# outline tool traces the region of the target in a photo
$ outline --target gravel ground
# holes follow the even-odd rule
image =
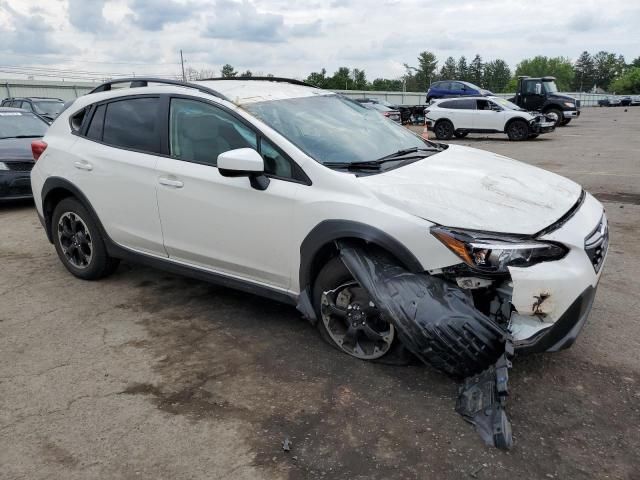
[[[579,182],[605,202],[612,231],[610,254],[590,319],[574,347],[568,351],[517,359],[511,373],[509,410],[514,428],[515,447],[508,453],[484,446],[475,432],[453,411],[457,387],[447,378],[424,366],[395,367],[356,361],[328,347],[293,308],[253,296],[125,263],[114,276],[99,282],[83,282],[66,273],[46,239],[31,203],[0,205],[0,479],[94,479],[333,478],[356,479],[422,478],[637,479],[640,462],[640,247],[637,240],[640,233],[640,108],[585,109],[581,118],[551,134],[523,143],[507,142],[505,135],[472,135],[459,143],[501,153],[567,176]],[[285,437],[293,443],[287,453],[280,446]]]

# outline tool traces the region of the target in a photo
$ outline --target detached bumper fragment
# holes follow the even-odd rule
[[[459,388],[459,395],[456,405],[456,410],[465,420],[474,425],[476,430],[487,445],[492,445],[501,449],[510,449],[513,444],[511,424],[506,412],[506,402],[508,395],[508,369],[512,367],[509,358],[513,357],[513,346],[509,340],[505,352],[494,365],[478,375],[467,378]]]
[[[373,247],[362,248],[342,241],[339,245],[341,258],[348,270],[369,294],[377,307],[387,319],[394,324],[400,339],[407,349],[424,362],[455,377],[462,378],[478,373],[493,365],[504,352],[508,333],[491,319],[476,309],[470,296],[458,287],[436,277],[408,272],[384,252]]]
[[[511,427],[505,409],[507,393],[508,369],[511,365],[509,359],[514,353],[510,334],[488,317],[476,309],[470,296],[458,287],[436,277],[407,271],[385,252],[374,247],[364,247],[341,240],[338,244],[342,261],[361,286],[368,292],[376,306],[387,320],[393,323],[404,346],[422,361],[457,378],[466,378],[460,387],[456,410],[468,421],[473,424],[486,443],[505,449],[512,446]]]

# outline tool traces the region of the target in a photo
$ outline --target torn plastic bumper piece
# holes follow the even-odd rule
[[[505,343],[508,337],[507,332],[491,319],[476,309],[470,296],[461,289],[439,278],[425,274],[414,274],[399,266],[397,261],[385,252],[372,246],[365,247],[346,241],[339,241],[340,257],[347,268],[364,289],[369,293],[374,303],[388,321],[394,323],[400,339],[407,349],[424,362],[455,377],[464,378],[482,371],[492,366],[505,351]]]
[[[472,423],[486,443],[504,449],[512,447],[511,425],[505,409],[508,392],[507,381],[514,349],[510,334],[491,319],[476,309],[471,298],[458,287],[436,277],[408,272],[385,252],[374,247],[364,247],[342,240],[338,245],[341,258],[347,268],[364,289],[369,293],[376,306],[387,320],[393,323],[403,345],[422,361],[455,377],[466,378],[460,387],[456,409],[468,422]]]
[[[492,445],[501,449],[510,449],[513,444],[511,424],[506,412],[506,402],[508,394],[508,369],[512,367],[509,358],[513,357],[513,345],[509,339],[506,346],[506,351],[495,364],[479,374],[465,379],[459,390],[459,394],[456,406],[456,410],[465,420],[474,425],[476,430],[487,445]]]

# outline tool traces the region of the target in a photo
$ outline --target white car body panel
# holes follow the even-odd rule
[[[291,236],[292,225],[290,221],[298,194],[303,187],[299,184],[273,179],[266,191],[252,189],[246,177],[223,177],[215,167],[166,158],[159,158],[156,176],[177,179],[184,184],[179,188],[158,184],[157,199],[161,217],[165,246],[170,258],[280,288],[288,288],[291,274],[289,252],[295,248]]]
[[[488,110],[474,110],[472,116],[472,126],[466,128],[483,129],[504,131],[507,121],[514,116],[507,113],[507,110],[502,111]],[[527,115],[532,118],[525,118],[529,120],[534,117]]]
[[[79,137],[66,160],[74,165],[72,182],[84,192],[90,192],[90,200],[93,206],[100,214],[101,221],[108,226],[110,235],[115,242],[143,252],[153,253],[157,255],[166,255],[163,245],[162,233],[157,202],[155,198],[157,184],[155,171],[158,157],[150,154],[114,148]],[[76,167],[77,163],[86,165],[92,170],[84,170]]]
[[[576,203],[582,190],[580,186],[568,179],[544,170],[496,154],[458,145],[450,145],[446,151],[398,169],[361,179],[381,201],[425,219],[445,226],[497,232],[523,234],[534,234],[557,220]]]
[[[49,145],[31,173],[36,208],[41,216],[45,214],[40,193],[47,178],[60,177],[70,181],[83,191],[110,237],[121,247],[171,261],[286,292],[295,298],[302,290],[299,280],[302,242],[315,227],[327,220],[346,220],[362,223],[387,233],[412,253],[425,271],[434,272],[462,261],[428,231],[434,224],[485,231],[532,235],[554,223],[577,203],[582,187],[563,177],[493,153],[452,145],[446,150],[406,166],[370,176],[361,176],[332,170],[313,160],[287,139],[241,107],[252,102],[335,94],[302,86],[264,81],[229,80],[202,83],[230,97],[231,102],[182,86],[152,86],[124,92],[116,90],[92,94],[79,99],[53,123],[44,139]],[[247,178],[222,177],[216,168],[102,145],[70,134],[69,116],[87,105],[105,99],[145,92],[187,95],[223,105],[251,123],[296,162],[311,180],[311,186],[273,179],[265,191],[252,189]],[[550,327],[586,288],[596,285],[599,278],[584,251],[584,240],[602,216],[603,206],[589,194],[570,221],[543,239],[560,242],[570,249],[562,260],[541,263],[527,268],[510,268],[514,309],[511,328],[518,341]],[[159,184],[162,177],[182,182],[182,189]],[[549,295],[536,312],[532,307],[541,292]],[[77,169],[74,162],[90,162],[92,170]],[[430,119],[438,109],[431,105]],[[513,111],[513,115],[530,115],[525,112]],[[497,115],[506,112],[485,112]]]
[[[584,249],[585,239],[595,228],[603,215],[603,206],[591,195],[587,193],[583,204],[573,217],[557,230],[540,238],[542,239],[558,242],[569,248],[569,253],[561,260],[554,262],[545,262],[526,268],[509,267],[514,287],[512,299],[512,304],[518,313],[512,315],[512,331],[516,340],[523,340],[540,331],[548,328],[559,319],[575,299],[589,286],[596,287],[603,270],[596,273]],[[546,298],[540,305],[536,305],[538,299],[541,295]]]

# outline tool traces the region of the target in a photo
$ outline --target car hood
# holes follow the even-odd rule
[[[450,145],[446,150],[414,163],[376,175],[358,177],[381,201],[426,220],[446,226],[487,231],[530,235],[538,232],[561,218],[578,200],[582,191],[582,187],[568,179],[542,169],[522,163],[501,155],[461,146]]]
[[[5,139],[0,139],[0,160],[18,160],[22,161],[27,160],[33,160],[33,156],[31,148],[31,142],[38,139],[36,138],[9,138]]]
[[[557,94],[549,94],[547,98],[548,100],[565,101],[569,101],[575,103],[576,101],[577,100],[573,97],[567,95]]]

